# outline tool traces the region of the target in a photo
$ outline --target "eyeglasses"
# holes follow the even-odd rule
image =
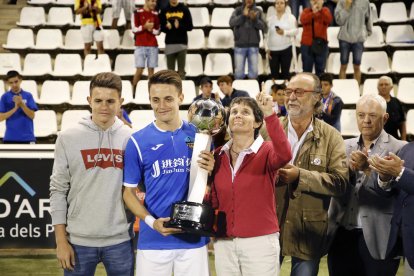
[[[285,89],[284,90],[284,95],[288,97],[290,97],[292,93],[294,93],[296,97],[300,97],[304,96],[304,92],[305,93],[317,92],[313,90],[307,90],[300,88],[293,89],[287,88]]]

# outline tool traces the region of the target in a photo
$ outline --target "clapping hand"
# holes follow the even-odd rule
[[[388,156],[384,157],[379,157],[381,156],[376,155],[370,158],[369,157],[368,163],[369,161],[370,168],[378,172],[380,176],[381,180],[386,181],[390,180],[393,177],[398,177],[404,165],[404,160],[400,159],[398,156],[391,152],[390,152]]]
[[[147,20],[144,25],[144,27],[147,31],[152,32],[152,31],[154,27],[154,22],[153,22],[149,20]]]

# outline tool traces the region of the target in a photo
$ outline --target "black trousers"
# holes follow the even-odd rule
[[[292,57],[292,47],[288,47],[287,49],[279,51],[271,51],[270,53],[271,59],[269,59],[269,64],[271,72],[271,75],[273,79],[278,79],[289,80],[290,78],[290,71],[289,73]]]
[[[328,265],[329,275],[334,276],[391,276],[396,275],[399,265],[400,260],[391,258],[383,260],[376,260],[371,257],[364,239],[362,229],[347,230],[341,226],[337,232],[333,242],[328,253]]]

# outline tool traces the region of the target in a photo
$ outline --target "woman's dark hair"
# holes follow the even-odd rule
[[[255,121],[256,122],[260,124],[254,131],[254,138],[256,139],[259,133],[260,127],[262,126],[264,118],[264,115],[262,111],[258,105],[256,100],[252,98],[248,97],[235,97],[231,102],[229,107],[231,111],[232,106],[236,104],[242,104],[247,106],[251,108],[252,109]]]

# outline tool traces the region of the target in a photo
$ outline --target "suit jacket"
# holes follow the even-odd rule
[[[394,202],[394,210],[391,223],[391,227],[387,249],[387,256],[392,254],[397,250],[402,248],[397,242],[399,233],[401,233],[403,244],[403,252],[411,267],[414,268],[414,142],[411,142],[402,148],[398,155],[401,159],[405,161],[404,165],[405,169],[401,177],[398,182],[394,181],[392,184],[392,191]]]
[[[387,246],[385,241],[388,239],[390,231],[390,225],[393,209],[393,205],[392,198],[381,195],[375,191],[375,183],[377,180],[377,174],[372,173],[368,176],[361,172],[355,172],[349,169],[350,177],[350,184],[344,197],[333,200],[329,209],[330,218],[335,220],[336,224],[330,224],[338,227],[340,224],[345,226],[344,216],[349,207],[351,194],[357,192],[357,198],[364,239],[371,255],[374,259],[381,260],[385,259]],[[374,146],[371,149],[370,156],[376,155],[385,156],[390,152],[397,153],[403,147],[406,142],[398,140],[388,134],[383,130]],[[359,149],[359,145],[360,137],[345,140],[346,148],[346,154],[349,159],[351,152]]]

